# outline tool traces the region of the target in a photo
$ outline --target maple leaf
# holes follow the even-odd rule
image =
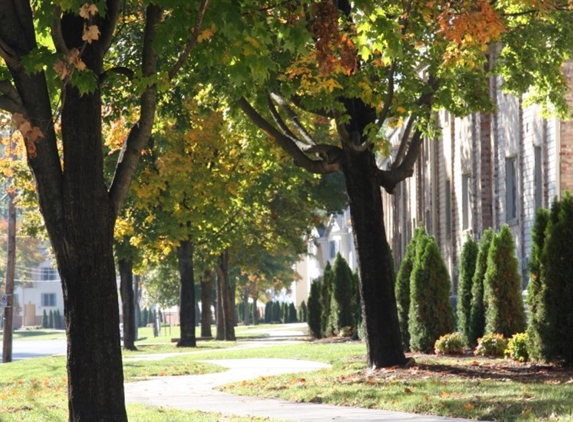
[[[89,45],[93,41],[99,39],[100,33],[99,29],[97,25],[84,25],[84,29],[82,37],[82,40],[86,41]]]
[[[82,18],[87,19],[88,19],[92,16],[98,13],[98,9],[96,5],[95,4],[91,4],[86,2],[80,7],[80,11],[79,14]]]
[[[60,60],[59,60],[54,63],[53,68],[55,72],[59,75],[61,80],[65,80],[69,73],[69,71],[67,64],[64,61]]]
[[[202,42],[202,41],[210,39],[213,36],[214,32],[211,28],[206,28],[199,34],[198,38],[198,42]]]

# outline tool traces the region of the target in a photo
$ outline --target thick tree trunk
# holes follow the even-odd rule
[[[346,147],[345,153],[344,170],[357,249],[360,271],[360,291],[366,335],[368,367],[385,367],[404,364],[406,360],[402,346],[398,320],[394,288],[391,253],[386,237],[380,188],[376,175],[376,167],[375,158],[371,151],[356,152]]]
[[[212,338],[211,321],[212,321],[211,312],[211,304],[213,277],[211,271],[205,269],[201,283],[201,305],[202,303],[201,312],[201,337],[208,338]]]
[[[217,266],[217,293],[220,310],[220,315],[218,315],[217,332],[217,340],[234,341],[236,340],[234,328],[235,324],[235,315],[229,280],[229,252],[228,249],[221,254],[219,263]]]
[[[195,294],[194,285],[193,262],[193,246],[191,240],[181,241],[177,249],[179,266],[180,278],[180,338],[176,347],[196,347],[196,342],[195,327],[196,323],[195,318]]]
[[[120,275],[120,290],[122,302],[123,324],[123,348],[126,350],[137,350],[135,345],[136,337],[136,305],[133,281],[133,261],[130,259],[120,259],[118,263],[118,268]]]
[[[103,163],[101,139],[101,99],[98,91],[80,96],[77,88],[67,88],[61,117],[65,172],[63,177],[62,208],[63,222],[57,221],[58,216],[44,209],[44,216],[60,272],[63,290],[68,348],[68,381],[69,421],[126,421],[119,325],[118,297],[113,252],[113,234],[115,219],[115,212],[103,179]]]

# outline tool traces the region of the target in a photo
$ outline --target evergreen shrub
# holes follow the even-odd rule
[[[351,329],[355,328],[355,322],[354,318],[356,305],[353,274],[344,258],[339,253],[336,257],[332,271],[333,277],[331,304],[330,321],[329,326],[331,327],[333,334],[339,334],[343,327],[347,327]]]
[[[315,338],[322,338],[321,319],[322,315],[321,292],[321,278],[312,281],[309,295],[308,300],[308,324],[310,332]]]
[[[484,281],[487,268],[487,259],[492,240],[495,234],[490,227],[482,233],[482,237],[479,243],[479,248],[476,260],[476,268],[472,279],[471,302],[470,321],[469,326],[468,345],[473,347],[477,344],[477,340],[485,334],[485,314],[484,291]]]
[[[492,240],[488,255],[487,269],[484,284],[484,296],[486,311],[486,333],[499,333],[508,338],[514,334],[525,331],[526,323],[523,302],[518,260],[515,254],[515,244],[513,235],[508,225],[503,225],[499,233]]]
[[[472,292],[472,282],[476,267],[477,259],[479,248],[477,243],[472,237],[468,235],[462,249],[460,257],[460,272],[458,285],[457,302],[457,328],[465,343],[469,345],[471,343],[470,338],[470,320]]]
[[[551,209],[550,216],[545,233],[545,240],[541,255],[540,289],[530,300],[536,316],[532,321],[531,330],[535,335],[531,344],[531,351],[533,356],[538,356],[547,361],[553,361],[565,364],[573,364],[573,319],[572,315],[573,303],[573,198],[569,192],[565,192],[561,201],[555,201]],[[534,326],[535,321],[538,325]]]
[[[442,258],[436,240],[432,237],[428,236],[417,240],[416,245],[416,257],[411,276],[409,320],[410,348],[414,351],[429,353],[433,351],[436,340],[442,335],[452,332],[454,327],[454,320],[453,309],[450,303],[449,294],[451,284],[449,274]]]
[[[416,255],[416,246],[417,240],[427,235],[423,228],[416,229],[413,237],[407,247],[396,277],[395,290],[399,323],[401,334],[403,347],[405,351],[410,351],[410,342],[408,322],[410,303],[410,279]]]

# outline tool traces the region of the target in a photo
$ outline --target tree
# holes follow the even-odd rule
[[[485,325],[485,332],[503,334],[507,339],[514,334],[523,332],[526,327],[525,315],[521,291],[521,279],[518,268],[519,264],[515,254],[515,243],[510,227],[505,223],[497,235],[493,237],[488,253],[487,268],[484,283]]]
[[[161,43],[174,42],[185,52],[180,56],[171,49],[172,58],[163,61],[167,66],[164,81],[172,79],[196,43],[205,7],[191,1],[166,16],[158,3],[148,5],[110,0],[93,4],[76,1],[66,2],[18,2],[2,0],[0,4],[0,20],[7,23],[0,26],[1,58],[0,108],[12,113],[16,125],[25,138],[28,162],[34,177],[39,205],[57,262],[64,292],[68,348],[67,365],[68,374],[69,420],[127,421],[124,400],[116,285],[112,246],[114,224],[124,201],[141,151],[151,134],[157,98],[157,57]],[[132,100],[140,105],[139,117],[129,132],[112,181],[105,182],[102,137],[103,103],[111,109],[117,100],[111,86],[119,82],[126,85],[119,75],[133,76]],[[143,34],[133,54],[116,61],[112,53],[122,49],[111,48],[113,43],[126,41],[115,32],[122,13],[122,6],[126,6],[130,18],[125,20],[127,27]],[[157,30],[160,25],[170,34],[162,39]],[[189,39],[189,27],[194,25],[196,29]]]
[[[414,235],[407,247],[404,256],[400,265],[396,280],[395,291],[402,342],[405,351],[410,351],[409,323],[408,322],[410,306],[410,280],[416,256],[416,246],[418,240],[423,240],[427,235],[423,227],[419,227],[415,231]]]
[[[308,324],[310,332],[315,338],[322,338],[322,326],[321,322],[322,318],[321,291],[321,279],[316,279],[312,281],[308,301]]]
[[[532,84],[535,100],[553,101],[562,113],[566,108],[562,96],[565,91],[559,68],[571,48],[571,31],[567,30],[567,4],[563,1],[549,7],[544,3],[490,2],[486,0],[457,2],[335,1],[324,0],[319,2],[236,2],[214,20],[215,35],[209,43],[222,52],[209,58],[214,67],[219,59],[233,67],[220,70],[229,78],[220,83],[221,91],[231,85],[230,94],[252,122],[293,158],[295,164],[313,173],[344,173],[359,256],[361,291],[369,366],[380,367],[405,363],[390,267],[390,249],[386,240],[380,188],[392,193],[397,185],[412,174],[424,137],[435,135],[434,111],[444,107],[457,116],[492,108],[487,81],[490,70],[503,75],[508,88],[523,94]],[[386,134],[397,127],[401,128],[400,144],[387,168],[378,168],[377,154],[390,154]],[[485,52],[489,44],[501,44],[500,60],[490,69]],[[320,124],[332,122],[335,133],[330,132]],[[546,61],[551,64],[551,71],[543,71]],[[243,42],[237,41],[236,34],[241,31]]]
[[[476,268],[472,280],[471,308],[470,313],[469,336],[469,344],[473,346],[477,345],[477,339],[482,337],[485,332],[485,313],[484,290],[484,283],[488,260],[489,249],[493,238],[496,235],[490,227],[482,232],[482,237],[479,243],[479,248],[476,260]]]
[[[42,328],[47,328],[49,327],[49,323],[48,316],[46,309],[43,310],[42,319],[42,324],[41,322]]]
[[[573,264],[570,258],[573,247],[573,198],[569,192],[565,192],[561,200],[556,200],[552,206],[546,228],[540,260],[539,287],[532,287],[532,292],[536,293],[529,301],[533,304],[532,311],[536,312],[531,317],[530,332],[534,333],[531,346],[533,356],[542,358],[547,361],[555,361],[567,364],[573,363],[573,324],[570,316],[573,303],[572,284]],[[536,233],[537,241],[541,240],[541,233]],[[539,228],[543,226],[543,216],[541,220]]]
[[[472,282],[476,267],[476,263],[478,252],[478,245],[472,237],[468,235],[462,249],[460,260],[460,272],[458,285],[457,302],[457,324],[458,330],[463,337],[466,344],[471,344],[470,335],[471,306],[472,296]]]
[[[428,236],[418,238],[416,242],[416,256],[411,276],[409,322],[410,346],[413,351],[421,351],[427,353],[433,351],[435,342],[440,336],[452,332],[454,328],[454,314],[449,298],[451,284],[449,274],[442,258],[435,238]]]

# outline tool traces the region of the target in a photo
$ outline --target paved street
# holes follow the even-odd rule
[[[44,356],[61,355],[66,353],[66,339],[59,339],[57,340],[13,340],[13,350],[12,355],[14,361],[31,358],[35,358]],[[0,362],[2,358],[2,349],[0,346]]]

